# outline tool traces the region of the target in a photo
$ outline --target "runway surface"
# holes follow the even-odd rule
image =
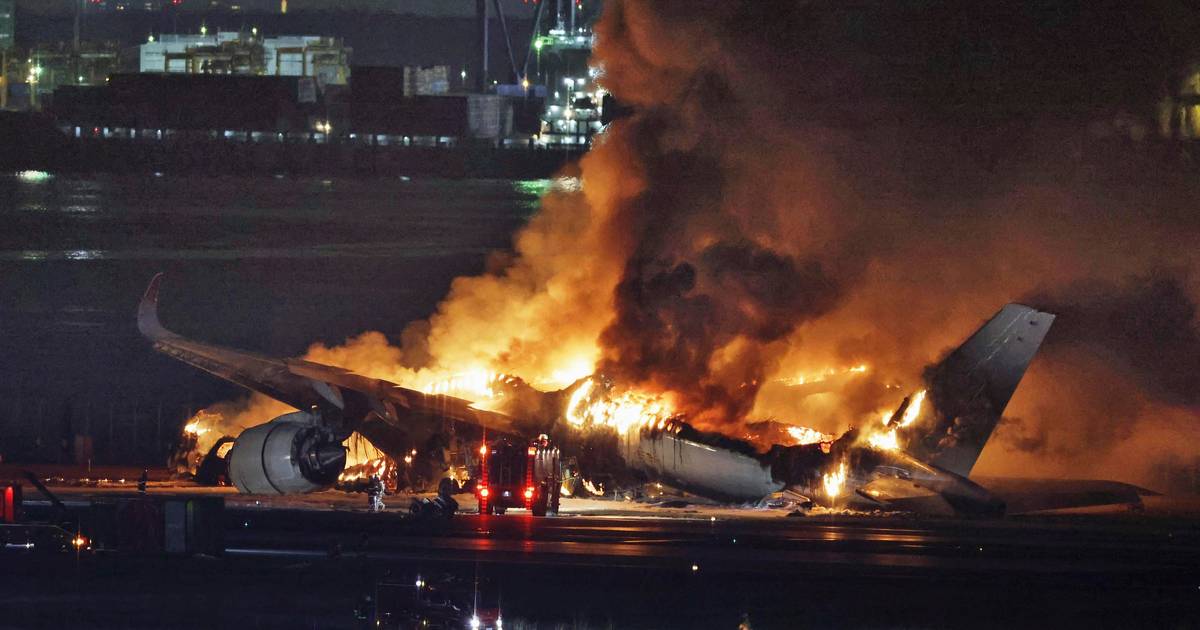
[[[0,604],[20,628],[29,625],[98,627],[235,626],[268,627],[361,627],[352,612],[380,581],[409,581],[419,575],[453,584],[463,598],[475,594],[502,601],[508,627],[734,628],[747,617],[755,628],[832,627],[1079,627],[1193,627],[1200,618],[1200,531],[1195,520],[1127,513],[995,520],[931,520],[912,517],[823,514],[791,518],[779,512],[706,508],[647,510],[614,504],[609,515],[597,515],[587,502],[575,502],[575,514],[537,519],[515,510],[503,516],[458,515],[448,521],[410,518],[396,499],[386,514],[365,513],[361,495],[324,494],[299,500],[228,496],[225,512],[224,556],[213,558],[172,558],[103,554],[75,557],[8,554]],[[89,489],[61,493],[70,507],[127,493]]]

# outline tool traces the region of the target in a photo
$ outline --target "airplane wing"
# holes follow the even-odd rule
[[[162,277],[161,273],[153,278],[139,305],[137,318],[139,331],[153,343],[156,350],[226,380],[304,411],[314,409],[336,411],[333,415],[343,420],[342,432],[348,434],[366,419],[377,418],[396,426],[418,415],[462,421],[500,432],[513,432],[512,420],[506,416],[473,408],[470,401],[446,395],[433,395],[399,386],[388,381],[367,377],[341,368],[294,358],[274,358],[239,350],[225,348],[187,339],[166,329],[159,320],[157,309]]]
[[[1006,513],[1016,514],[1050,510],[1110,505],[1122,505],[1141,506],[1141,497],[1158,495],[1153,491],[1129,484],[1114,481],[1090,480],[1014,478],[999,478],[981,477],[978,482],[1006,504]]]

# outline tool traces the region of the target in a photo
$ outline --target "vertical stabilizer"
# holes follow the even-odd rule
[[[1054,315],[1017,304],[1009,304],[941,362],[926,371],[925,379],[933,412],[909,440],[908,449],[912,456],[964,477],[968,476],[1030,363],[1043,341],[1054,319]]]

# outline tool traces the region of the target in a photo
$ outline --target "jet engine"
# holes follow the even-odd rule
[[[315,423],[312,415],[302,412],[295,412],[278,417],[270,422],[247,429],[236,440],[229,454],[229,478],[240,492],[256,494],[291,494],[311,492],[327,487],[335,482],[345,466],[347,451],[332,431]]]

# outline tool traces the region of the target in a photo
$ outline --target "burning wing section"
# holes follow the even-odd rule
[[[472,408],[469,401],[445,395],[433,395],[401,387],[390,382],[366,377],[343,369],[297,359],[277,359],[189,340],[164,328],[158,318],[157,306],[162,274],[153,278],[138,307],[138,328],[154,345],[155,350],[250,390],[258,392],[300,410],[247,430],[235,442],[229,456],[230,479],[241,491],[287,494],[316,490],[331,485],[345,465],[346,455],[342,442],[360,428],[377,447],[387,452],[389,443],[405,442],[395,436],[428,430],[422,425],[450,418],[503,433],[514,431],[513,422],[506,416]]]

